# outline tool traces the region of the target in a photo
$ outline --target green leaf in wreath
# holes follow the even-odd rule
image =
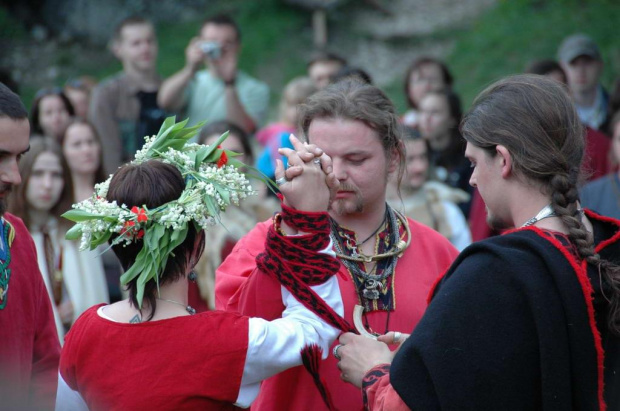
[[[82,228],[81,224],[76,224],[72,227],[66,233],[65,238],[68,240],[79,240],[82,234]]]
[[[79,222],[86,221],[94,219],[101,219],[104,215],[91,213],[83,210],[76,209],[72,209],[62,214],[62,217],[74,222]]]

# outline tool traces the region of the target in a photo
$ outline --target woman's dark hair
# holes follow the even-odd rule
[[[254,155],[248,134],[241,127],[234,123],[226,120],[220,120],[207,125],[201,129],[198,141],[201,144],[205,144],[208,137],[218,134],[220,135],[227,131],[231,134],[237,136],[243,148],[245,155],[249,158],[250,166],[254,161]]]
[[[123,166],[115,173],[110,182],[106,199],[111,202],[115,201],[119,204],[126,204],[129,208],[136,206],[152,209],[179,198],[185,187],[185,182],[181,174],[175,166],[156,160],[150,160],[140,164],[127,164]],[[159,285],[173,282],[185,276],[190,264],[197,262],[204,247],[204,236],[201,230],[199,233],[190,221],[186,239],[174,250],[174,254],[169,256],[167,263],[159,278]],[[127,245],[118,244],[111,246],[125,271],[132,265],[143,246],[143,240],[138,240]],[[151,311],[147,321],[151,320],[155,314],[158,288],[154,278],[144,285],[144,298],[148,303]],[[131,304],[135,307],[139,307],[137,299],[137,286],[138,276],[127,284]],[[197,234],[201,237],[196,261],[190,263],[190,257],[193,253]],[[111,237],[110,242],[114,241],[117,235]]]
[[[488,156],[496,156],[496,145],[505,146],[511,154],[515,173],[528,181],[537,183],[551,199],[551,205],[569,231],[569,238],[576,247],[580,257],[589,264],[599,268],[607,283],[613,289],[607,326],[615,333],[620,333],[620,267],[600,258],[594,249],[592,236],[586,229],[582,221],[582,213],[578,205],[579,198],[578,185],[585,144],[585,130],[577,114],[571,99],[564,87],[554,80],[539,75],[521,75],[504,79],[488,87],[476,99],[461,125],[462,133],[467,142],[486,151]]]
[[[554,60],[550,59],[545,59],[541,60],[537,60],[530,63],[526,68],[525,73],[541,75],[548,75],[554,72],[558,72],[561,73],[564,79],[563,83],[566,83],[566,74],[564,70],[558,62]]]
[[[99,136],[94,126],[88,121],[84,119],[76,117],[70,122],[62,136],[60,142],[61,147],[64,149],[65,140],[67,135],[67,132],[72,125],[81,124],[86,126],[90,128],[96,141],[100,148],[98,162],[99,160],[99,165],[95,173],[95,184],[105,181],[107,178],[104,168],[103,151],[103,147]]]
[[[340,69],[331,77],[330,82],[333,83],[340,81],[347,78],[353,78],[357,79],[362,82],[372,85],[373,84],[372,77],[364,70],[358,67],[350,66],[345,66]]]
[[[462,109],[460,97],[453,90],[442,90],[438,91],[429,91],[424,98],[434,95],[444,98],[448,106],[450,117],[454,120],[454,125],[451,129],[451,137],[449,146],[437,157],[435,165],[444,167],[450,170],[463,161],[463,159],[465,148],[465,143],[463,139],[459,128],[462,118]]]
[[[45,135],[41,127],[39,119],[40,111],[40,104],[42,99],[49,96],[58,96],[63,102],[67,111],[72,118],[75,114],[74,108],[69,99],[63,91],[62,88],[56,87],[45,88],[38,91],[35,95],[31,108],[30,118],[32,127],[31,134],[36,134]]]
[[[409,92],[409,86],[411,75],[415,72],[419,70],[424,66],[429,65],[435,65],[440,68],[444,82],[447,88],[452,88],[453,82],[453,77],[446,64],[438,59],[430,57],[422,57],[412,62],[412,63],[406,71],[404,79],[404,95],[406,96],[409,107],[417,109],[418,108],[415,102],[411,98]]]
[[[406,143],[409,141],[418,141],[423,142],[426,150],[425,154],[428,160],[427,180],[437,180],[435,166],[430,157],[431,151],[430,143],[427,139],[423,138],[418,128],[411,127],[407,126],[403,126],[403,143]],[[406,144],[405,145],[405,153],[406,151]]]
[[[36,137],[31,139],[29,151],[22,157],[19,163],[19,170],[22,180],[20,185],[15,186],[13,192],[10,194],[8,202],[8,211],[22,219],[29,230],[33,230],[28,211],[29,207],[26,195],[33,168],[37,158],[44,153],[49,152],[57,156],[60,161],[64,182],[63,188],[58,202],[49,210],[50,215],[56,218],[62,231],[66,230],[72,225],[69,221],[59,216],[70,209],[74,198],[73,186],[70,171],[59,144],[50,137]]]

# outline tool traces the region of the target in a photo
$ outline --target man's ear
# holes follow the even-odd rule
[[[510,177],[513,173],[513,162],[512,157],[510,153],[506,147],[502,145],[496,145],[496,161],[498,161],[498,166],[501,167],[501,172],[502,178],[506,179],[506,178]]]

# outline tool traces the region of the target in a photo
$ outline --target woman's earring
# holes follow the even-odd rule
[[[193,269],[188,275],[188,278],[190,282],[196,283],[197,277],[197,275]]]

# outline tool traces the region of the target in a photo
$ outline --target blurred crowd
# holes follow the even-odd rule
[[[88,75],[67,81],[62,87],[43,88],[36,93],[30,111],[32,145],[19,164],[23,182],[10,196],[8,211],[22,218],[34,238],[40,269],[50,294],[60,340],[78,316],[94,304],[121,300],[124,292],[119,285],[121,270],[116,258],[102,248],[79,254],[77,243],[63,239],[70,224],[59,216],[74,204],[93,195],[95,184],[102,182],[121,165],[131,160],[144,141],[143,136],[156,134],[165,117],[189,118],[190,125],[205,122],[198,141],[209,145],[227,130],[230,135],[221,145],[241,154],[240,160],[273,179],[279,147],[292,147],[288,137],[298,131],[296,107],[319,89],[350,76],[371,84],[372,78],[363,68],[350,66],[342,56],[328,52],[317,53],[307,61],[307,72],[291,80],[282,91],[277,118],[269,119],[270,90],[266,83],[237,68],[243,41],[240,28],[230,16],[220,15],[206,19],[185,49],[185,65],[169,78],[162,78],[157,71],[158,44],[154,24],[141,17],[128,17],[115,28],[110,47],[122,65],[122,71],[98,83]],[[485,223],[485,203],[469,183],[472,168],[463,154],[465,146],[459,131],[463,105],[454,87],[458,80],[443,61],[433,57],[421,57],[412,62],[403,77],[403,92],[409,108],[401,116],[406,154],[406,175],[399,187],[397,177],[389,181],[388,202],[396,209],[440,232],[460,251],[473,242],[495,234]],[[600,83],[604,60],[596,43],[584,34],[571,34],[559,45],[556,58],[532,62],[524,71],[553,78],[568,87],[583,125],[586,141],[586,158],[583,165],[582,205],[609,216],[620,218],[620,181],[616,166],[620,160],[620,78],[609,92]],[[214,272],[240,238],[279,208],[279,201],[261,180],[254,181],[258,196],[239,207],[226,211],[220,224],[207,234],[207,247],[197,267],[198,282],[190,290],[190,305],[200,310],[214,309]]]

